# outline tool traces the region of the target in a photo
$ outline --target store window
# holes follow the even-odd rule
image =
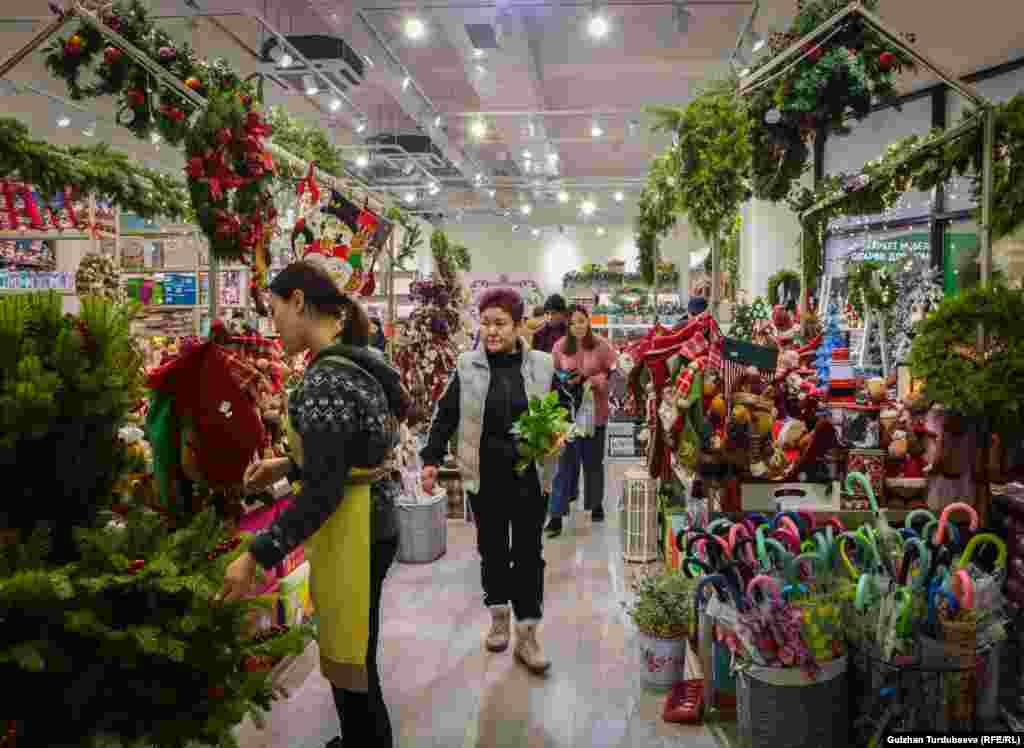
[[[832,136],[825,144],[825,171],[827,175],[860,173],[866,162],[882,157],[890,144],[913,135],[924,135],[931,130],[931,101],[929,97],[904,104],[900,112],[890,107],[874,113],[862,122],[854,123],[850,135],[843,137]],[[870,222],[911,218],[926,215],[931,212],[931,193],[909,192],[902,196],[898,204],[883,216],[854,216],[837,219],[830,228],[848,228]]]
[[[862,232],[831,237],[826,241],[825,252],[826,273],[829,278],[829,296],[841,302],[847,297],[845,280],[849,265],[857,262],[870,261],[886,264],[896,263],[912,254],[927,264],[930,260],[930,234],[927,227],[894,231]]]

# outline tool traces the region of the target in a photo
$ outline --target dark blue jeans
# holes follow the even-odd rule
[[[560,458],[554,482],[550,510],[551,517],[561,517],[568,514],[570,499],[578,497],[579,475],[581,468],[583,472],[585,509],[592,510],[603,507],[605,478],[603,462],[604,458],[606,426],[599,426],[592,437],[574,439],[568,445]]]

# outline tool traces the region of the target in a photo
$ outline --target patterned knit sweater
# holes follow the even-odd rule
[[[289,507],[268,530],[255,539],[250,550],[262,567],[269,568],[277,564],[318,530],[337,509],[344,496],[346,480],[353,467],[377,467],[388,457],[399,440],[394,418],[396,398],[401,397],[400,375],[375,351],[334,345],[322,351],[310,364],[300,385],[290,394],[288,406],[292,426],[302,439],[303,464],[299,472],[289,477],[302,480],[302,490]],[[375,542],[394,538],[397,534],[395,503],[401,489],[399,481],[384,479],[372,485],[371,536]],[[331,355],[341,355],[355,362],[360,369],[325,358]]]

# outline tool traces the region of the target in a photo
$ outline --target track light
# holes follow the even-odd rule
[[[319,86],[314,76],[310,74],[302,75],[302,82],[307,96],[315,96],[319,91]]]
[[[88,123],[82,130],[82,134],[87,137],[91,137],[95,136],[96,132],[96,122],[93,121]]]
[[[293,59],[289,53],[285,50],[275,41],[268,51],[268,54],[272,61],[279,67],[283,69],[290,67],[293,63]]]
[[[363,55],[363,59],[364,59],[368,66],[372,68],[375,67],[375,64],[370,56],[367,55]]]
[[[520,227],[519,225],[513,225],[511,230],[514,233],[519,231]]]
[[[557,152],[551,150],[547,155],[548,162],[552,165],[557,164],[559,160],[559,156]]]
[[[361,119],[357,121],[355,129],[356,133],[362,133],[367,129],[367,124],[365,119]]]
[[[766,43],[765,37],[756,32],[751,32],[750,36],[752,45],[752,51],[756,53],[763,49]]]
[[[413,16],[406,19],[404,26],[404,30],[406,37],[412,40],[418,40],[423,38],[426,33],[426,26],[420,18]]]
[[[605,235],[606,231],[604,227],[598,227],[596,232],[599,237]]]
[[[630,137],[636,136],[639,130],[639,121],[635,120],[629,120],[627,123],[627,130]]]
[[[613,196],[615,201],[620,203],[624,201],[624,196],[623,192],[619,191],[616,191]]]
[[[473,57],[476,59],[482,59],[485,55],[484,50],[478,48],[473,50]]]
[[[410,191],[405,194],[404,199],[407,204],[414,204],[416,201],[416,196],[415,192]]]
[[[485,178],[485,176],[482,172],[475,174],[475,180],[478,185],[484,184],[483,183]]]
[[[407,75],[403,79],[401,84],[403,92],[408,90],[408,89],[411,84],[411,77]]]
[[[529,161],[532,159],[532,155],[531,151],[528,150],[524,150],[522,154],[523,158],[527,161]]]
[[[471,134],[476,138],[482,138],[486,135],[487,129],[486,123],[481,119],[477,119],[471,124],[470,129]]]
[[[531,231],[532,236],[535,238],[539,237],[541,232],[540,233],[540,229],[534,227]]]
[[[405,176],[411,176],[415,169],[415,165],[412,160],[408,160],[403,166],[401,170]]]
[[[66,128],[70,126],[71,122],[71,118],[66,114],[62,114],[57,118],[56,123],[58,127],[62,128]]]
[[[356,159],[355,163],[358,169],[366,169],[369,165],[369,156],[366,154],[360,154]]]
[[[334,96],[329,103],[329,108],[331,112],[337,112],[341,109],[342,101],[338,98]]]
[[[490,188],[487,192],[489,198],[495,198],[496,194],[496,190]]]
[[[431,182],[428,188],[428,191],[431,196],[436,196],[440,191],[440,186],[435,182]]]
[[[599,120],[595,119],[592,124],[591,129],[591,136],[594,138],[599,138],[604,134],[604,130]]]
[[[740,70],[739,75],[741,77],[745,77],[751,74],[751,67],[745,67]]]
[[[290,68],[294,61],[292,57],[289,53],[285,52],[281,56],[277,64],[280,68],[285,69]]]
[[[591,37],[595,39],[602,39],[607,36],[609,29],[609,24],[604,15],[599,12],[595,7],[588,24],[588,30]]]
[[[564,204],[568,202],[570,197],[568,193],[564,190],[560,190],[557,195],[558,202]]]
[[[592,215],[596,212],[597,206],[593,201],[588,199],[582,202],[580,206],[580,209],[583,214],[588,217]]]
[[[483,65],[477,64],[475,68],[477,75],[482,76],[486,74],[486,69]]]
[[[692,17],[690,11],[686,6],[686,2],[678,2],[673,7],[673,17],[676,27],[677,32],[681,35],[687,34],[689,30]]]
[[[443,116],[439,114],[434,117],[434,127],[437,129],[441,129],[443,122]]]
[[[520,208],[520,212],[525,216],[529,216],[532,212],[532,206],[528,203],[524,203]]]
[[[155,145],[159,145],[162,141],[162,135],[158,132],[155,131],[151,133],[151,142]]]

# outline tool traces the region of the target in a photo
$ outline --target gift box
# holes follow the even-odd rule
[[[304,562],[280,581],[279,598],[280,619],[283,624],[289,626],[299,625],[308,620],[307,609],[311,615],[312,609],[310,594],[310,566],[308,562]]]
[[[243,629],[245,637],[250,638],[279,624],[280,620],[279,602],[280,602],[279,583],[276,579],[256,593],[250,600],[259,606],[247,612]]]

